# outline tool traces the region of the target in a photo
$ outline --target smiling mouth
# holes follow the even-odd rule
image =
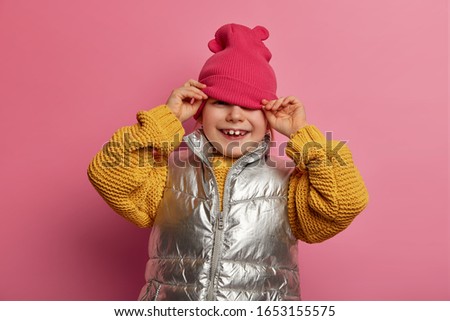
[[[224,129],[221,130],[221,132],[226,135],[232,137],[241,137],[247,134],[248,132],[249,131],[242,130]]]

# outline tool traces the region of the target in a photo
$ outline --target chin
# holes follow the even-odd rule
[[[236,159],[241,157],[242,155],[243,157],[243,153],[239,152],[235,153],[230,154],[232,155],[225,155],[225,156]]]
[[[230,152],[226,151],[221,148],[222,149],[216,149],[219,153],[226,157],[233,158],[238,158],[242,156],[243,154],[243,153],[239,151],[240,152]]]

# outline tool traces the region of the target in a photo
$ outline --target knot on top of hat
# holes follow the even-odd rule
[[[208,42],[208,47],[214,54],[227,49],[243,50],[250,53],[252,52],[261,54],[269,62],[272,56],[272,55],[262,41],[266,40],[269,36],[269,32],[264,26],[257,26],[252,29],[242,25],[234,24],[227,24],[218,29],[215,34],[215,38]]]

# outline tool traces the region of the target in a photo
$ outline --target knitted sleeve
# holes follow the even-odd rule
[[[318,243],[330,238],[346,228],[352,221],[366,206],[368,202],[368,193],[362,178],[352,159],[351,153],[345,142],[327,141],[323,134],[314,125],[307,125],[291,136],[286,148],[286,154],[295,161],[296,168],[290,178],[288,205],[289,220],[294,235],[299,239],[308,243]]]
[[[184,134],[184,130],[180,122],[165,104],[147,111],[138,111],[137,116],[138,123],[131,126],[126,126],[117,130],[112,137],[95,156],[89,165],[87,172],[90,181],[98,192],[111,208],[126,219],[140,227],[152,227],[156,210],[161,200],[167,176],[167,162],[169,154],[178,147]]]

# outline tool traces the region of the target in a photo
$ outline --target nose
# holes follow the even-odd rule
[[[230,105],[226,119],[228,121],[232,122],[236,122],[243,121],[244,119],[244,113],[241,107],[236,105]]]

